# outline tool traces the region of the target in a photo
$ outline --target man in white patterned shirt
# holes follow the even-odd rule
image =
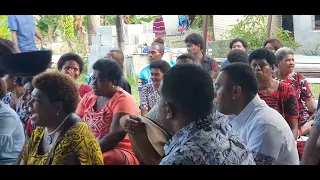
[[[160,117],[163,127],[174,136],[164,146],[165,155],[159,165],[251,165],[255,164],[253,157],[246,146],[237,135],[232,132],[230,128],[222,118],[220,114],[213,113],[213,101],[214,97],[213,88],[213,81],[209,74],[201,67],[189,64],[177,65],[166,72],[159,90],[160,94],[160,100],[159,109]]]
[[[258,84],[251,66],[244,63],[235,63],[229,65],[222,69],[217,79],[216,84],[217,104],[219,112],[228,115],[233,114],[238,115],[234,118],[231,118],[229,122],[234,132],[236,132],[247,145],[249,149],[253,154],[256,164],[261,165],[299,165],[299,160],[296,142],[289,126],[283,117],[275,110],[269,107],[258,95]]]

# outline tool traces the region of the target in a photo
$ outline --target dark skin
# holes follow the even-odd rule
[[[273,79],[272,75],[274,70],[273,66],[269,65],[267,61],[265,60],[256,60],[254,59],[251,63],[251,65],[255,73],[259,83],[259,92],[269,95],[276,91],[279,87],[279,81]],[[291,119],[287,118],[286,120],[290,127],[290,128],[296,140],[298,136],[298,119]]]
[[[123,68],[124,58],[122,54],[115,52],[111,51],[109,52],[108,52],[106,57],[111,59],[117,62],[120,66],[123,71]]]
[[[235,86],[229,78],[227,72],[223,71],[221,72],[220,72],[215,83],[216,84],[215,95],[218,109],[222,114],[229,115],[239,115],[242,111],[250,102],[254,97],[255,96],[249,97],[245,97],[245,93],[241,87],[239,86]]]
[[[202,60],[204,56],[202,52],[202,49],[200,48],[200,44],[198,45],[193,44],[188,42],[189,43],[186,43],[188,53],[190,53],[196,56],[202,61]]]
[[[118,89],[116,85],[115,86],[116,82],[112,82],[100,77],[100,72],[95,70],[94,69],[92,77],[93,83],[92,88],[95,95],[99,96],[95,105],[94,106],[94,110],[96,111],[100,109],[107,104],[112,97]],[[106,152],[115,148],[118,143],[123,140],[126,135],[126,133],[122,128],[120,125],[120,118],[127,114],[125,113],[115,113],[112,118],[112,121],[109,133],[101,139],[100,138],[99,143],[101,147],[102,152]]]
[[[52,132],[55,129],[62,123],[65,118],[69,117],[67,120],[74,117],[70,116],[68,117],[68,114],[63,111],[63,102],[58,102],[52,103],[47,95],[39,89],[35,88],[31,94],[31,100],[27,103],[28,109],[31,115],[30,118],[32,125],[41,126],[46,127],[47,131],[45,131],[45,134]],[[60,134],[63,129],[64,123],[61,128],[60,128],[53,134],[52,139],[52,143],[49,145],[47,142],[46,138],[42,138],[38,150],[38,155],[42,155],[49,151],[50,149],[54,148],[53,146],[58,139]],[[63,164],[80,164],[80,161],[74,151]],[[26,165],[25,161],[21,159],[21,160],[18,164],[22,165]]]
[[[148,53],[148,55],[150,63],[155,60],[161,60],[163,56],[163,53],[162,53],[160,48],[159,45],[155,44],[152,44]]]
[[[135,154],[140,161],[145,165],[159,165],[162,159],[162,158],[157,152],[149,141],[145,126],[141,123],[141,119],[138,117],[132,115],[128,115],[121,118],[120,123],[122,127],[125,131],[129,133],[129,136],[132,148],[134,150]]]
[[[2,78],[6,84],[8,93],[9,92],[11,92],[11,98],[10,107],[15,110],[19,107],[17,107],[19,104],[19,100],[23,93],[24,93],[23,86],[18,85],[17,81],[17,77],[11,77],[8,75],[6,75]]]
[[[131,145],[135,153],[135,154],[141,162],[146,165],[157,165],[161,162],[162,158],[157,152],[152,145],[149,140],[147,136],[146,130],[144,124],[141,123],[141,119],[138,117],[131,115],[129,116],[127,115],[120,120],[121,127],[127,132],[129,133],[129,137],[131,142]],[[177,60],[177,64],[195,64],[195,62],[188,58],[186,59],[179,59]]]

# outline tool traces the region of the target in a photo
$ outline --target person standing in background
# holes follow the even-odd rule
[[[10,32],[11,30],[12,41],[14,44],[16,49],[19,53],[21,52],[36,51],[38,50],[36,46],[35,39],[35,35],[40,41],[41,47],[43,46],[43,42],[41,34],[37,28],[34,20],[33,15],[9,15],[8,17],[8,21]]]

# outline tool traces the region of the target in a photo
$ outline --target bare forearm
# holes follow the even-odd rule
[[[298,135],[298,119],[291,119],[287,120],[287,121],[290,127],[295,139],[297,139]]]
[[[302,136],[309,134],[310,132],[310,128],[307,126],[301,126],[301,132],[303,132],[299,135],[304,135]]]
[[[42,36],[38,29],[36,27],[35,32],[35,34],[37,38],[41,41],[42,41]]]
[[[119,142],[123,140],[126,134],[127,133],[120,132],[122,133],[110,133],[104,137],[99,141],[100,146],[103,153],[113,149],[117,146]]]
[[[139,159],[139,160],[143,162],[144,165],[159,165],[162,159],[162,158],[157,152],[152,145],[149,140],[146,132],[144,127],[140,129],[142,130],[134,134],[129,134],[130,139],[132,148],[133,148],[135,154]]]
[[[18,41],[16,31],[12,31],[11,33],[12,39],[12,41],[17,52],[20,52],[20,50],[18,46]]]
[[[306,101],[306,105],[308,109],[312,114],[316,112],[317,105],[314,99],[313,98],[312,96],[310,99],[309,97]]]

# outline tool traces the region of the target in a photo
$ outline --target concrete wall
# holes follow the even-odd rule
[[[303,49],[312,49],[316,48],[316,46],[320,44],[320,31],[318,30],[319,31],[314,30],[314,20],[313,16],[315,15],[293,15],[294,33],[295,38],[296,42],[297,42],[305,48]]]
[[[226,36],[225,38],[227,32],[232,29],[232,26],[230,25],[234,25],[238,23],[237,20],[241,21],[244,17],[244,15],[213,15],[213,20],[214,34],[215,40],[226,40]]]

